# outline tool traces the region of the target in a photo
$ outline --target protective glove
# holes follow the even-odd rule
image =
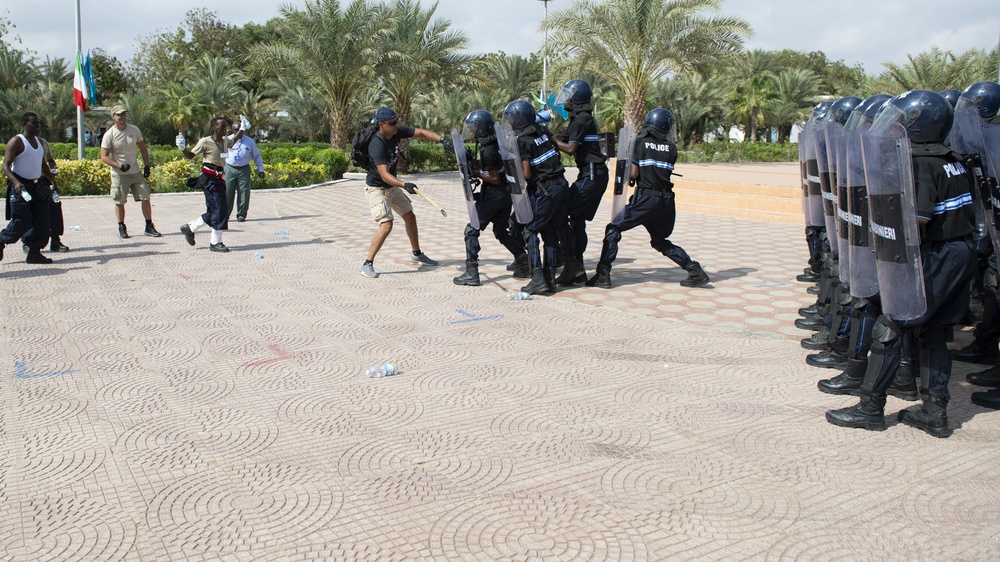
[[[416,184],[410,182],[406,182],[403,187],[403,188],[407,193],[416,195],[416,188],[417,188]]]
[[[122,164],[120,168],[120,172],[127,172],[131,167],[131,165],[129,164]]]
[[[449,138],[443,135],[440,141],[446,151],[454,153],[455,151],[455,147],[453,141]]]
[[[482,185],[482,181],[477,177],[473,177],[470,181],[470,185],[474,188],[473,189]]]
[[[148,179],[150,175],[151,171],[151,166],[149,165],[145,165],[143,171],[143,177]]]

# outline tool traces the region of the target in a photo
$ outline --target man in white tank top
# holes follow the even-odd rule
[[[35,264],[47,264],[53,261],[41,254],[40,249],[49,241],[49,230],[51,191],[50,187],[39,181],[43,176],[55,187],[55,179],[44,159],[44,148],[39,137],[40,123],[37,114],[29,112],[22,115],[23,133],[12,138],[6,144],[2,167],[8,180],[6,217],[11,222],[0,233],[0,260],[2,260],[4,247],[22,239],[29,249],[25,262]]]

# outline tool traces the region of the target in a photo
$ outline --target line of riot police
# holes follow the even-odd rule
[[[808,365],[842,370],[838,376],[817,383],[822,393],[859,395],[858,405],[827,412],[827,420],[835,425],[873,430],[885,429],[884,412],[887,394],[909,401],[923,399],[919,409],[901,410],[896,419],[940,438],[951,434],[947,416],[952,357],[947,348],[954,327],[968,312],[970,285],[983,285],[984,316],[971,347],[953,352],[958,360],[997,360],[1000,337],[1000,312],[996,312],[996,246],[1000,217],[995,164],[1000,164],[1000,124],[995,117],[1000,100],[1000,85],[990,82],[973,84],[951,102],[957,92],[910,91],[895,97],[880,94],[864,99],[849,97],[817,106],[800,136],[800,159],[809,266],[797,279],[816,283],[817,303],[800,310],[796,326],[818,332],[801,342],[805,348],[819,351],[806,358]],[[1000,409],[1000,390],[972,394],[974,403]],[[977,284],[979,256],[993,255],[991,281]],[[969,376],[970,381],[993,386],[1000,386],[1000,366],[990,371]]]

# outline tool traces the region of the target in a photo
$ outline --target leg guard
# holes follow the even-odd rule
[[[885,315],[880,315],[876,321],[873,330],[873,341],[867,369],[861,392],[866,392],[884,395],[886,390],[892,382],[899,364],[902,345],[903,330],[898,325]]]
[[[464,232],[464,236],[466,251],[466,261],[478,263],[478,256],[481,248],[479,240],[480,232],[478,229],[472,227],[471,224],[467,224]]]
[[[951,358],[947,350],[947,342],[951,339],[952,331],[952,326],[936,324],[925,324],[917,336],[917,344],[920,354],[920,367],[922,388],[939,393],[948,398],[948,384],[950,379],[952,365]]]

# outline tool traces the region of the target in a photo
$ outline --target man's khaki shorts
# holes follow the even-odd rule
[[[131,192],[135,201],[145,201],[150,199],[150,189],[146,180],[140,172],[135,174],[126,174],[122,175],[112,174],[110,194],[115,203],[121,205],[126,203],[129,192]]]
[[[371,215],[373,220],[379,223],[389,222],[394,220],[392,212],[394,210],[401,215],[405,214],[412,211],[412,205],[410,200],[404,190],[398,187],[394,187],[384,190],[379,187],[367,186],[366,191],[366,198],[371,210]]]

